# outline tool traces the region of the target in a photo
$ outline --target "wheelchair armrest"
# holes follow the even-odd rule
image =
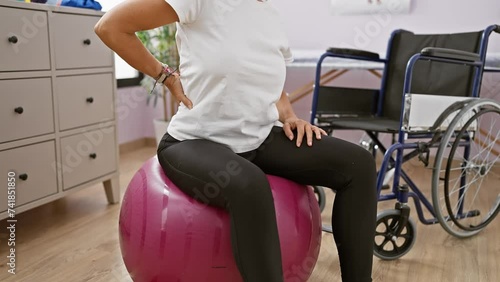
[[[378,61],[380,58],[379,54],[367,51],[354,49],[346,48],[336,48],[332,47],[325,50],[329,53],[336,54],[334,55],[339,55],[345,58],[360,59],[366,59]]]
[[[433,57],[458,60],[472,62],[477,62],[481,61],[480,56],[479,54],[459,50],[443,48],[431,47],[425,47],[421,52],[421,54],[426,56]]]

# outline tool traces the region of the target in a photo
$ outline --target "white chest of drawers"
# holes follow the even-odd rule
[[[92,10],[34,4],[0,0],[0,220],[8,216],[8,194],[7,179],[10,171],[16,174],[15,212],[19,213],[62,197],[68,194],[103,181],[108,203],[117,203],[120,197],[116,121],[117,116],[114,106],[116,91],[113,54],[95,35],[93,28],[103,13]]]

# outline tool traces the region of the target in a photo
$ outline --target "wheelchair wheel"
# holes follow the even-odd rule
[[[401,210],[393,210],[386,210],[381,212],[377,215],[376,228],[374,247],[374,255],[383,260],[394,260],[400,258],[410,251],[414,244],[416,239],[416,224],[410,217],[398,237],[395,233],[399,226]]]
[[[324,190],[324,188],[320,186],[312,186],[313,188],[313,190],[317,198],[320,209],[320,212],[323,212],[324,209],[326,204],[326,196]]]
[[[437,152],[433,174],[432,194],[434,210],[437,218],[444,229],[453,236],[463,238],[475,235],[487,226],[496,216],[500,210],[500,152],[495,147],[499,148],[500,132],[500,104],[491,100],[481,99],[470,103],[463,108],[452,121],[442,139]]]

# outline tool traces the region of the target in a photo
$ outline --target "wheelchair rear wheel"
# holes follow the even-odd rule
[[[492,100],[480,99],[466,105],[454,118],[443,137],[437,152],[433,174],[432,196],[434,209],[437,218],[444,229],[453,236],[465,238],[476,234],[486,227],[496,216],[500,210],[500,149],[500,104]]]
[[[394,260],[400,258],[410,251],[414,244],[416,239],[416,223],[409,217],[400,234],[396,234],[400,224],[401,214],[400,210],[395,209],[393,210],[384,210],[377,215],[375,240],[374,245],[374,255],[379,258],[385,260]]]

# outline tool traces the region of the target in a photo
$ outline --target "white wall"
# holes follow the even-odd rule
[[[413,0],[410,14],[393,15],[389,14],[377,15],[332,16],[330,6],[330,0],[272,0],[274,4],[280,11],[290,40],[291,48],[312,49],[326,49],[327,47],[348,45],[381,53],[385,53],[387,42],[392,31],[401,28],[420,33],[449,33],[481,30],[491,24],[500,24],[500,0]],[[493,52],[500,52],[500,33],[492,39],[489,50]]]
[[[134,87],[119,88],[117,92],[117,98],[116,105],[118,129],[118,138],[120,144],[129,142],[144,138],[145,137],[154,137],[153,119],[162,117],[163,116],[161,104],[158,104],[155,108],[152,104],[148,105],[146,101],[148,96],[148,94],[143,87],[138,86]]]

